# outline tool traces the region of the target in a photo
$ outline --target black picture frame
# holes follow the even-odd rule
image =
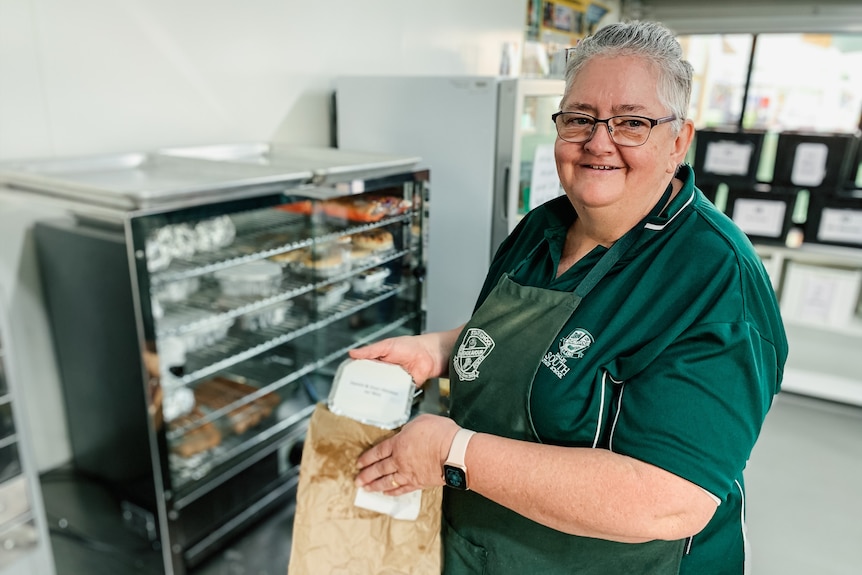
[[[805,226],[805,242],[814,243],[858,248],[862,248],[862,190],[851,195],[812,195],[809,206],[808,215]]]
[[[813,193],[835,193],[842,188],[847,177],[855,148],[855,136],[851,134],[794,132],[780,132],[778,136],[772,182],[776,185],[806,189]],[[799,166],[798,162],[807,162],[810,166]]]
[[[747,186],[756,183],[766,132],[757,130],[742,131],[734,129],[711,128],[696,131],[695,139],[694,168],[698,184],[717,184],[724,183],[730,186]],[[747,152],[746,165],[739,165],[739,161],[744,160]]]
[[[793,213],[797,199],[798,191],[790,189],[781,189],[771,188],[766,191],[761,191],[746,187],[744,188],[737,187],[728,189],[727,202],[724,211],[753,242],[784,245],[789,231],[793,225]]]
[[[844,188],[848,193],[852,194],[854,190],[862,192],[862,182],[858,182],[862,174],[862,137],[856,137],[854,142],[855,152],[851,154],[851,161],[847,171],[847,175],[844,182]]]

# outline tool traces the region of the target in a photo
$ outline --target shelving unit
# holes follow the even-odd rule
[[[812,244],[804,244],[798,248],[759,244],[756,247],[768,270],[781,303],[790,349],[783,386],[784,390],[862,406],[862,313],[858,283],[855,279],[862,271],[862,249]],[[788,268],[796,264],[821,268],[828,272],[838,272],[836,279],[812,277],[808,285],[788,286]],[[829,306],[842,306],[842,321],[828,321]],[[855,294],[837,297],[840,289],[845,292],[855,286]],[[804,274],[793,281],[806,282]],[[812,310],[810,314],[799,313],[807,308]]]

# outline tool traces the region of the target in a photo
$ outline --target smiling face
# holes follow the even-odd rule
[[[686,120],[679,134],[675,134],[671,122],[654,126],[646,143],[637,147],[618,147],[610,137],[605,124],[598,124],[589,142],[574,144],[557,138],[555,146],[556,163],[561,183],[575,209],[583,216],[586,208],[608,208],[614,212],[638,220],[646,214],[659,198],[684,157],[692,138],[693,130],[691,122]],[[671,111],[661,103],[658,94],[658,74],[653,64],[638,56],[598,56],[588,61],[574,80],[561,105],[563,112],[582,112],[600,118],[626,114],[638,115],[656,119],[670,115]]]

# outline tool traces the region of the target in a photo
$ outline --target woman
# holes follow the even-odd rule
[[[351,352],[353,358],[371,358],[402,365],[418,383],[443,374],[451,377],[450,418],[424,414],[406,425],[401,432],[360,456],[357,485],[395,495],[444,483],[444,573],[742,574],[745,567],[742,472],[782,377],[787,345],[775,297],[766,273],[748,239],[695,188],[692,169],[682,163],[694,135],[693,123],[686,119],[692,72],[671,32],[659,24],[638,22],[609,25],[578,45],[567,66],[566,90],[557,115],[556,164],[565,195],[531,211],[501,246],[492,263],[474,315],[463,327],[446,332],[390,339]]]

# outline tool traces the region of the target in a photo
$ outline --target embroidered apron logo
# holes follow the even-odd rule
[[[479,375],[478,368],[482,361],[487,357],[495,346],[495,342],[485,331],[478,328],[470,328],[465,335],[459,347],[453,362],[456,372],[462,381],[472,381],[478,378]]]
[[[566,363],[568,358],[574,358],[578,359],[582,357],[594,340],[593,336],[585,330],[579,328],[560,340],[559,347],[560,351],[555,353],[549,352],[543,357],[542,362],[548,368],[561,380],[570,370]]]

